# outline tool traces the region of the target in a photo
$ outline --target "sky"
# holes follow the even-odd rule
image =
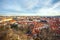
[[[0,0],[0,15],[6,16],[4,15],[9,16],[17,16],[15,15],[20,16],[53,16],[60,15],[60,0]]]

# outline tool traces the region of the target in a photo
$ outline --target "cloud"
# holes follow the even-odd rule
[[[39,15],[44,15],[47,16],[45,15],[51,16],[49,15],[53,16],[56,15],[60,15],[60,10],[55,10],[58,9],[60,6],[60,2],[57,3],[53,5],[53,6],[49,8],[44,8],[46,7],[41,8],[37,13]]]
[[[11,12],[7,12],[9,13],[5,13],[5,15],[2,13],[1,12],[0,17],[1,15],[4,16],[36,16],[36,14],[28,13],[23,13]]]
[[[39,16],[45,15],[60,15],[59,13],[60,13],[59,9],[60,11],[59,7],[60,9],[60,0],[0,0],[0,15],[2,12],[2,16],[4,14],[9,15],[41,15]],[[9,13],[10,14],[8,14],[8,13]],[[55,14],[53,14],[53,13],[54,13]]]
[[[2,6],[2,9],[5,10],[10,10],[21,11],[22,10],[20,6],[17,4],[16,0],[6,0],[1,2]]]
[[[41,0],[19,0],[18,4],[20,5],[23,10],[23,11],[28,12],[36,12],[37,9],[41,8],[40,1]]]

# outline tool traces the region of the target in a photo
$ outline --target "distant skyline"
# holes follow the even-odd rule
[[[60,0],[0,0],[0,15],[7,16],[20,16],[18,15],[23,16],[53,16],[60,15]]]

